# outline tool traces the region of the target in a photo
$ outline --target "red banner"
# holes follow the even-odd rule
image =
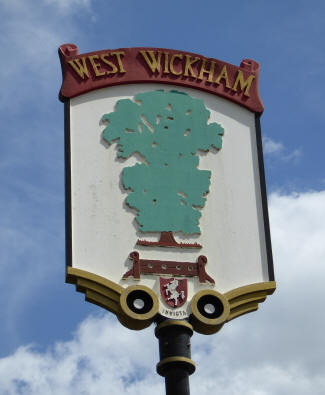
[[[60,100],[64,101],[93,90],[115,85],[141,83],[160,83],[177,85],[201,90],[221,97],[243,106],[251,111],[261,113],[264,108],[258,93],[259,64],[255,61],[244,58],[239,67],[214,59],[192,53],[168,49],[154,48],[125,48],[113,50],[105,50],[82,54],[78,54],[78,47],[73,44],[65,44],[59,47],[59,53],[62,69],[63,81],[60,93]]]

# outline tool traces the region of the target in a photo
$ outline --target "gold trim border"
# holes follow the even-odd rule
[[[86,271],[68,266],[66,273],[66,283],[76,284],[76,290],[85,294],[85,299],[86,301],[97,305],[115,314],[122,325],[130,329],[136,330],[140,330],[150,326],[154,318],[148,315],[139,320],[139,317],[135,318],[134,313],[131,315],[126,314],[121,307],[121,296],[126,294],[128,288],[125,288],[105,278]],[[158,298],[154,295],[157,300],[157,303],[154,302],[154,306],[158,313]],[[150,292],[153,292],[148,288]]]
[[[167,357],[161,360],[156,366],[157,373],[162,376],[164,376],[164,368],[166,364],[176,363],[186,364],[188,368],[190,374],[194,373],[195,369],[196,371],[196,366],[194,362],[189,358],[180,356],[174,356],[170,357]]]
[[[124,288],[113,282],[105,278],[83,270],[68,266],[66,274],[66,283],[76,284],[76,290],[85,294],[86,301],[93,303],[102,307],[117,315],[120,313],[120,296],[124,289]]]
[[[217,332],[221,329],[223,325],[240,316],[258,310],[258,305],[266,300],[267,296],[273,294],[276,288],[276,281],[271,281],[269,282],[264,282],[252,284],[234,289],[223,294],[219,294],[224,305],[228,312],[228,314],[223,314],[219,319],[213,320],[208,319],[204,317],[199,313],[193,300],[197,300],[204,294],[213,294],[217,296],[217,292],[212,290],[206,290],[198,292],[192,299],[191,303],[192,307],[192,316],[190,317],[190,321],[193,326],[193,328],[196,332],[204,334],[212,334]],[[195,297],[199,294],[199,297]],[[228,304],[229,308],[226,307]]]
[[[201,290],[195,294],[191,301],[191,307],[192,313],[198,320],[204,324],[206,324],[214,326],[218,325],[224,322],[228,318],[230,311],[230,309],[228,301],[226,297],[222,294],[214,290]],[[210,319],[203,316],[199,311],[197,307],[197,303],[201,297],[205,296],[206,295],[210,295],[214,296],[220,300],[222,302],[224,310],[220,317],[214,319]]]
[[[139,318],[136,313],[127,314],[127,310],[121,308],[121,295],[126,293],[129,288],[134,287],[143,287],[138,285],[125,288],[101,276],[79,269],[68,266],[66,273],[66,283],[76,284],[76,290],[85,294],[85,300],[101,307],[115,314],[121,323],[129,329],[140,330],[150,326],[158,312],[159,301],[153,291],[146,287],[145,291],[149,291],[150,295],[154,294],[157,300],[154,304],[153,310],[148,316]],[[276,288],[276,281],[270,281],[252,284],[234,289],[223,294],[213,290],[204,290],[205,295],[209,293],[221,295],[222,301],[227,300],[229,307],[229,314],[223,318],[223,322],[219,322],[207,319],[203,320],[198,316],[191,315],[190,322],[196,332],[204,334],[210,334],[218,332],[224,324],[243,315],[257,310],[259,303],[264,302],[268,295],[272,295]],[[192,297],[191,304],[198,294],[203,291],[200,291]],[[195,308],[192,310],[194,314]]]
[[[242,315],[258,310],[258,305],[266,300],[267,296],[273,294],[276,288],[276,281],[270,281],[266,282],[257,283],[237,288],[228,292],[224,294],[228,301],[230,306],[230,312],[229,316],[226,321],[227,322]]]
[[[124,289],[120,297],[120,303],[122,311],[128,316],[134,319],[142,321],[148,321],[148,320],[152,321],[154,317],[158,314],[159,306],[159,301],[157,295],[149,288],[145,286],[141,285],[133,285]],[[128,307],[127,302],[127,298],[129,294],[134,291],[142,291],[148,294],[152,299],[153,305],[150,311],[144,314],[138,314],[134,312]]]
[[[167,320],[158,324],[155,329],[155,336],[158,337],[158,332],[163,329],[170,326],[182,326],[187,328],[190,334],[191,337],[193,333],[193,327],[189,322],[182,320]]]

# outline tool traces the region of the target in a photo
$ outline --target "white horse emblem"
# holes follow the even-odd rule
[[[179,281],[176,279],[174,279],[168,283],[164,285],[165,291],[165,295],[167,296],[167,300],[174,300],[174,306],[177,306],[178,302],[178,298],[181,298],[183,301],[185,297],[185,294],[183,290],[180,292],[177,291],[177,288],[179,284]]]

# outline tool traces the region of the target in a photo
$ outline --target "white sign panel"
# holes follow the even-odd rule
[[[69,99],[66,104],[67,242],[68,253],[67,280],[77,284],[78,289],[86,293],[87,300],[98,304],[115,313],[123,324],[131,328],[140,329],[148,325],[159,316],[171,318],[189,318],[198,332],[214,333],[226,322],[249,311],[256,310],[259,302],[275,289],[268,222],[259,117],[251,110],[216,95],[189,87],[158,83],[137,83],[95,89]]]

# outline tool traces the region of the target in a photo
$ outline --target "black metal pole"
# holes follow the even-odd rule
[[[155,335],[159,340],[160,361],[157,365],[157,371],[161,376],[165,377],[166,395],[190,395],[189,377],[195,370],[195,365],[191,359],[191,349],[190,338],[193,333],[193,328],[186,320],[176,320],[166,319],[158,324],[155,331]]]

